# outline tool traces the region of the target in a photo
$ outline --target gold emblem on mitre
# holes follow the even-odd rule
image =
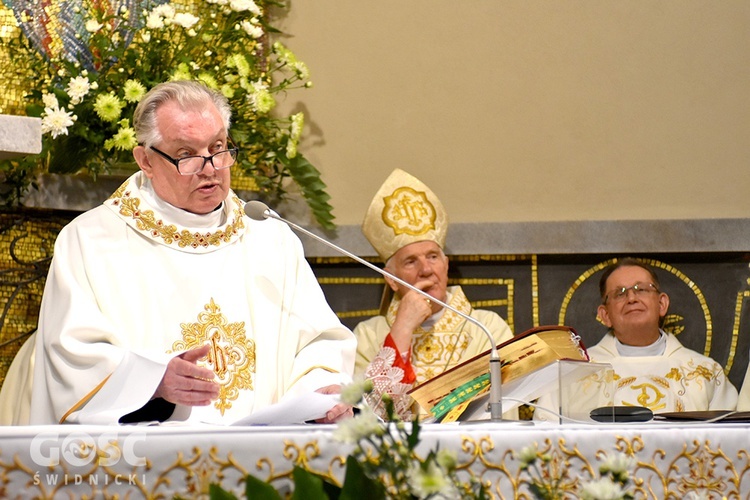
[[[447,215],[441,202],[426,185],[410,174],[400,169],[395,169],[385,181],[371,202],[362,225],[362,232],[381,257],[385,261],[401,248],[409,244],[421,241],[433,241],[443,248],[445,243],[448,222]]]

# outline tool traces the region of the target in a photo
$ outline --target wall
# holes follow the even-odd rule
[[[306,137],[301,150],[324,174],[339,225],[359,224],[375,191],[394,167],[402,167],[426,182],[440,197],[454,222],[740,218],[750,214],[750,176],[746,174],[750,150],[750,4],[744,0],[702,1],[538,0],[512,1],[384,0],[373,2],[342,0],[291,1],[289,13],[275,24],[290,35],[284,41],[311,69],[314,88],[290,94],[281,107],[307,112]]]

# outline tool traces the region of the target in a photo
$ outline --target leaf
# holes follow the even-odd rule
[[[419,442],[419,434],[420,430],[419,417],[418,414],[412,424],[412,432],[408,436],[408,445],[410,450],[412,450],[416,447]]]
[[[209,498],[212,500],[237,500],[237,498],[234,494],[223,489],[220,485],[211,483],[209,486]]]
[[[290,176],[299,187],[317,222],[326,229],[334,229],[332,208],[319,172],[302,157],[291,160],[284,157],[290,138],[289,117],[275,117],[267,111],[259,111],[253,96],[257,89],[250,82],[266,85],[276,99],[290,90],[307,88],[305,79],[289,61],[298,61],[288,47],[280,52],[274,49],[273,38],[282,32],[270,25],[273,16],[267,6],[274,5],[275,15],[288,8],[287,2],[276,0],[256,1],[265,13],[259,16],[248,10],[238,11],[224,7],[227,2],[179,1],[160,0],[143,2],[143,9],[111,9],[101,5],[113,2],[80,2],[84,7],[78,10],[67,4],[54,11],[25,16],[24,29],[17,29],[4,38],[3,45],[15,58],[8,69],[11,83],[10,94],[23,95],[27,116],[46,116],[45,108],[69,110],[76,118],[71,126],[55,126],[56,138],[45,132],[42,138],[44,155],[37,156],[38,168],[20,169],[12,163],[0,161],[0,204],[15,204],[34,180],[36,173],[46,171],[63,174],[85,172],[94,178],[119,162],[130,161],[121,150],[104,147],[122,129],[132,125],[135,102],[123,93],[127,80],[138,82],[148,89],[161,82],[177,79],[199,79],[220,90],[229,100],[232,111],[232,135],[243,153],[238,165],[258,186],[264,198],[282,201],[285,197],[284,181]],[[179,10],[213,22],[198,22],[192,35],[176,23],[166,23],[158,28],[148,28],[144,22],[145,10],[172,3],[180,6]],[[120,118],[112,122],[103,121],[95,110],[97,98],[106,94],[114,95],[123,106]],[[45,36],[47,23],[70,35],[62,46],[39,52],[39,36]],[[245,22],[262,27],[262,39],[236,28]],[[89,19],[108,28],[92,32],[83,28]],[[71,81],[84,76],[91,85],[84,93],[81,81],[71,87]],[[4,2],[18,12],[24,2]],[[212,50],[205,50],[208,39]]]
[[[293,470],[293,477],[295,486],[292,499],[305,500],[328,500],[329,498],[325,492],[323,486],[323,480],[314,474],[296,465]]]
[[[303,155],[299,154],[291,159],[280,156],[279,158],[287,167],[294,181],[300,188],[317,222],[325,229],[334,230],[336,227],[333,221],[334,217],[332,213],[333,208],[328,202],[330,197],[325,190],[327,186],[321,179],[319,172]]]
[[[355,458],[351,456],[347,456],[345,477],[341,493],[340,500],[380,500],[387,497],[384,485],[380,482],[367,477],[361,465]]]
[[[247,499],[266,500],[281,500],[281,496],[272,485],[257,478],[248,473],[245,479],[245,495]],[[214,500],[222,500],[224,497],[218,497]],[[229,498],[233,497],[225,497]]]

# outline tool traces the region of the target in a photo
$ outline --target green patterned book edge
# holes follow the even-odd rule
[[[438,420],[442,419],[450,410],[459,405],[472,399],[478,394],[488,387],[490,382],[489,377],[489,373],[485,373],[463,384],[452,391],[447,395],[436,405],[430,410],[434,417]]]

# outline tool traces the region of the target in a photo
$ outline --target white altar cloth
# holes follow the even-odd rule
[[[240,496],[244,493],[243,475],[250,473],[288,492],[292,467],[297,464],[340,482],[343,478],[343,465],[351,447],[332,440],[333,425],[261,426],[254,427],[134,426],[113,427],[60,425],[54,426],[0,427],[0,498],[171,498],[175,495],[185,498],[207,498],[208,484],[216,483]],[[750,426],[746,424],[656,423],[642,424],[559,425],[544,423],[525,425],[510,423],[459,425],[423,424],[419,452],[426,454],[437,445],[457,451],[460,472],[466,480],[469,474],[490,483],[494,498],[532,498],[528,488],[528,478],[514,453],[532,444],[551,455],[550,471],[563,474],[566,484],[598,476],[598,468],[605,456],[621,452],[635,457],[636,498],[682,499],[692,490],[714,498],[750,498]]]

